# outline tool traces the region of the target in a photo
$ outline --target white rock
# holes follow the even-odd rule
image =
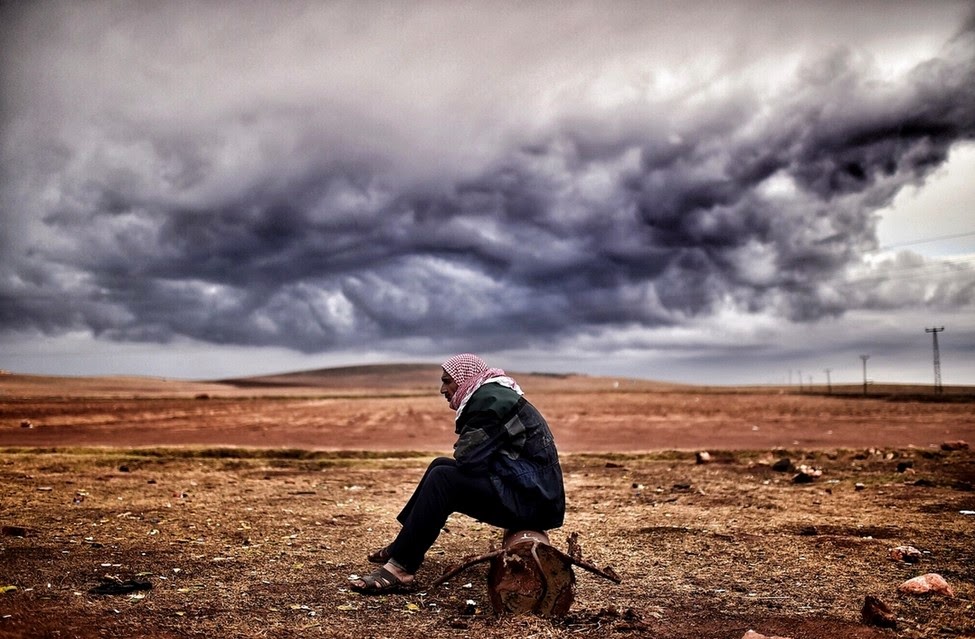
[[[898,546],[890,550],[889,553],[890,558],[896,561],[904,561],[910,563],[915,563],[919,562],[922,556],[922,552],[918,549],[912,546]]]

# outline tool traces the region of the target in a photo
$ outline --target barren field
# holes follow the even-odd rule
[[[975,637],[975,514],[975,452],[941,446],[960,439],[975,444],[975,406],[964,392],[935,401],[911,390],[899,396],[801,395],[778,389],[706,389],[579,377],[518,375],[531,400],[548,416],[562,453],[568,500],[567,525],[552,534],[553,544],[565,550],[567,534],[578,532],[584,557],[598,566],[611,565],[624,579],[619,586],[579,570],[575,602],[567,618],[494,617],[487,598],[485,565],[472,568],[438,589],[428,587],[450,564],[499,544],[501,532],[462,516],[453,516],[418,575],[422,587],[414,594],[366,598],[348,590],[349,576],[371,570],[364,556],[396,534],[394,517],[432,456],[449,453],[453,439],[452,414],[436,393],[436,368],[397,367],[224,383],[0,377],[0,637],[576,637],[637,636],[682,639],[740,639],[748,630],[794,638]],[[945,577],[956,596],[900,594],[896,587],[908,578],[933,571]],[[865,595],[877,595],[899,618],[896,631],[863,624],[860,611]],[[783,458],[823,471],[810,483],[795,483],[796,471],[772,469]],[[890,559],[889,550],[905,544],[923,551],[918,564]],[[711,463],[697,464],[694,452],[707,450]]]

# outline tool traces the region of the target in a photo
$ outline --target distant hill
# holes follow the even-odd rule
[[[248,377],[196,381],[153,377],[123,376],[48,376],[7,373],[0,375],[0,397],[179,397],[188,395],[203,397],[409,395],[429,395],[436,398],[440,385],[441,366],[437,363],[393,363],[340,367]],[[623,378],[597,377],[584,375],[536,372],[511,374],[528,393],[564,392],[661,391],[694,388],[689,386]]]
[[[400,391],[427,390],[434,386],[439,388],[440,366],[436,364],[378,364],[373,365],[349,366],[239,378],[216,380],[215,383],[224,384],[240,388],[264,389],[281,388],[312,388],[336,390],[341,389],[384,389]]]
[[[420,393],[435,393],[439,390],[441,369],[440,364],[430,363],[394,363],[330,368],[252,377],[219,380],[215,382],[243,389],[263,390],[306,389],[361,391],[368,390],[381,394]],[[524,389],[532,392],[623,390],[663,390],[686,387],[680,385],[623,378],[593,377],[586,375],[531,372],[527,373],[509,372]]]
[[[257,376],[204,381],[130,376],[55,376],[23,375],[4,371],[0,376],[0,397],[140,397],[147,398],[196,396],[201,397],[312,396],[425,395],[435,397],[440,389],[440,363],[391,363],[340,367]],[[767,393],[800,394],[799,388],[783,386],[700,386],[618,377],[554,373],[509,371],[529,395],[541,393],[618,392]],[[975,401],[975,386],[945,386],[943,395],[934,395],[930,385],[906,384],[870,384],[869,398],[903,401]],[[832,395],[848,397],[862,397],[862,384],[833,384]],[[825,396],[826,388],[818,386],[805,392]]]

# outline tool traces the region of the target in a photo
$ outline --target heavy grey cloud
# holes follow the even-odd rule
[[[681,66],[679,37],[666,33],[661,52],[644,41],[665,31],[645,28],[652,16],[634,4],[604,15],[582,2],[544,28],[550,5],[531,5],[506,18],[465,7],[317,5],[294,2],[272,11],[261,4],[190,7],[176,2],[161,9],[111,4],[27,4],[4,8],[0,262],[0,331],[56,334],[83,329],[112,340],[165,343],[179,336],[219,344],[283,346],[308,353],[408,340],[474,350],[531,347],[619,328],[673,326],[730,309],[806,322],[859,310],[896,308],[914,303],[920,286],[928,305],[955,308],[975,305],[970,265],[944,266],[917,287],[895,276],[914,256],[864,265],[863,254],[876,248],[876,212],[944,163],[952,146],[975,138],[975,36],[971,20],[948,33],[931,53],[898,74],[885,72],[876,57],[847,43],[816,48],[780,40],[775,19],[743,50],[732,37],[690,68]],[[721,15],[711,34],[766,7],[758,2]],[[664,19],[664,26],[701,24],[703,4]],[[794,52],[797,62],[775,64],[776,53]],[[653,56],[659,66],[631,65],[641,55]],[[892,18],[902,30],[910,27],[907,15]]]

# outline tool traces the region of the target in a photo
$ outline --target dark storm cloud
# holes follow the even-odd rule
[[[309,352],[413,338],[480,350],[525,346],[611,326],[668,326],[730,308],[804,321],[841,314],[850,308],[897,307],[905,290],[886,290],[849,271],[875,243],[875,214],[906,185],[917,184],[944,162],[952,145],[975,137],[975,61],[971,31],[961,34],[936,57],[895,81],[883,81],[869,64],[848,50],[835,51],[801,68],[785,88],[768,95],[744,85],[717,99],[668,98],[648,104],[568,114],[532,131],[516,131],[477,161],[446,170],[438,181],[416,167],[396,128],[342,105],[256,107],[174,123],[121,117],[94,124],[94,146],[55,145],[32,155],[39,167],[4,170],[4,207],[30,206],[31,223],[12,215],[0,241],[0,329],[49,333],[84,330],[119,341],[166,342],[180,335],[219,344],[278,345]],[[947,274],[934,303],[971,305],[972,286]]]

